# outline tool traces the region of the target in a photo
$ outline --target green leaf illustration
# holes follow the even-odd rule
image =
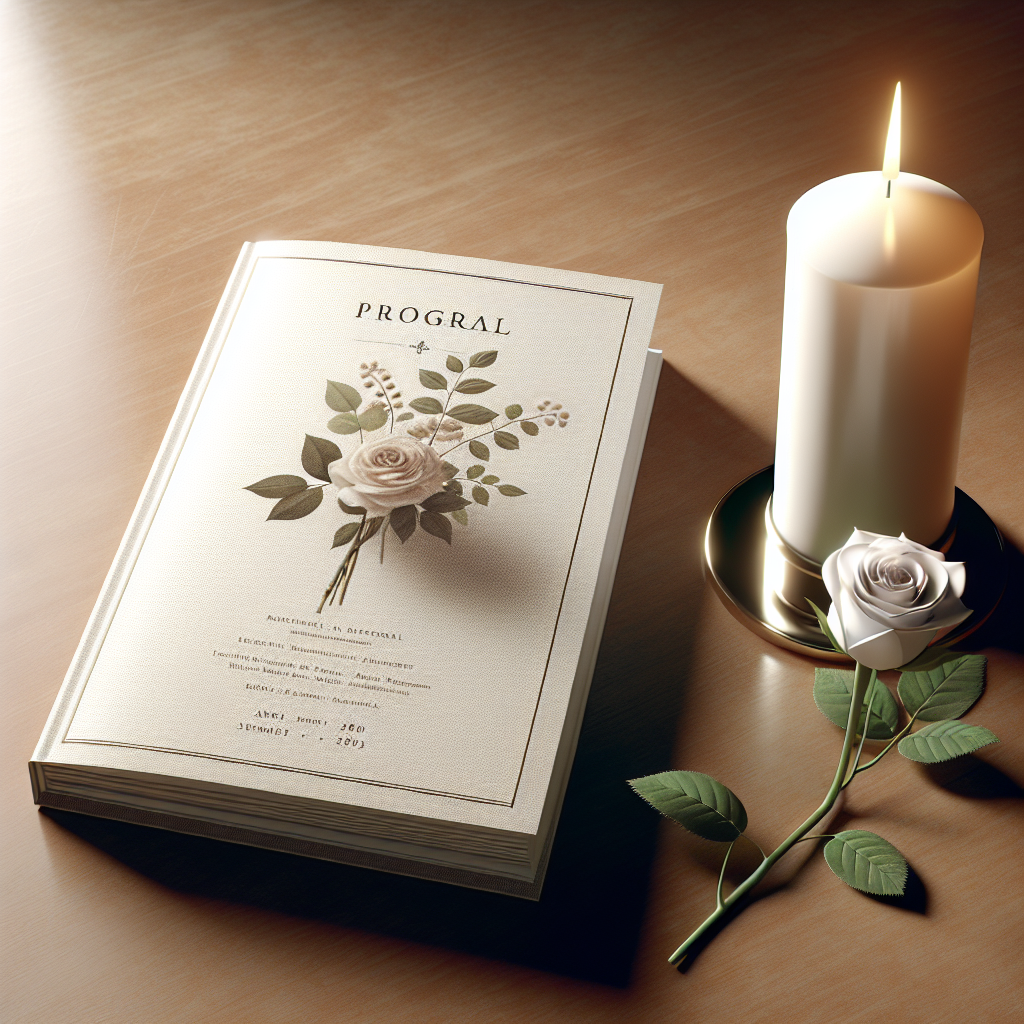
[[[461,482],[456,480],[449,480],[444,485],[446,489],[452,493],[459,495],[463,495],[463,487]]]
[[[470,479],[475,479],[485,472],[485,467],[482,465],[472,465],[466,472],[467,477]]]
[[[489,461],[489,449],[487,445],[475,439],[470,441],[468,447],[471,454],[476,458],[485,461]]]
[[[519,448],[519,439],[513,434],[507,431],[497,430],[494,434],[494,441],[500,448],[508,450],[514,450]]]
[[[845,730],[849,718],[854,676],[853,670],[816,667],[815,672],[813,698],[819,710],[834,724]],[[875,676],[866,693],[865,703],[872,700],[868,739],[890,739],[895,735],[899,714],[896,702],[888,688]],[[858,733],[863,725],[863,709],[858,725]]]
[[[468,515],[464,509],[456,510],[451,513],[452,518],[463,526],[468,526]]]
[[[436,372],[423,369],[419,369],[419,378],[422,385],[428,389],[437,390],[447,390],[448,385],[447,380],[444,376]]]
[[[268,516],[268,520],[292,520],[302,518],[312,513],[321,503],[323,496],[323,489],[319,487],[310,487],[305,490],[283,498],[276,503]]]
[[[352,506],[345,504],[339,497],[338,502],[339,507],[345,512],[351,515],[361,515],[365,514],[367,510],[360,506]]]
[[[453,355],[448,355],[446,361],[446,366],[448,370],[454,373],[462,373],[464,369],[462,361]]]
[[[836,651],[845,655],[845,650],[840,646],[829,625],[827,619],[827,614],[820,609],[813,601],[807,598],[807,602],[815,613],[823,633]]]
[[[475,404],[460,404],[449,409],[447,415],[461,422],[476,425],[486,424],[496,417],[497,413],[485,407]]]
[[[423,511],[419,518],[419,525],[424,531],[451,544],[452,534],[452,528],[450,520],[443,515],[433,511]]]
[[[442,461],[443,477],[446,481],[450,480],[458,474],[458,467],[446,461]]]
[[[502,495],[509,496],[521,496],[526,494],[527,492],[514,485],[508,484],[502,484],[497,487],[497,489]]]
[[[454,390],[458,393],[463,394],[479,394],[491,389],[495,386],[493,383],[479,378],[468,378],[457,385]]]
[[[505,407],[505,415],[510,421],[522,415],[523,411],[523,407],[517,404],[513,404]]]
[[[497,358],[498,352],[494,350],[488,350],[473,354],[470,358],[469,365],[476,368],[489,366],[493,364]]]
[[[489,504],[489,492],[483,487],[478,485],[473,487],[472,494],[474,501],[485,506]]]
[[[492,485],[498,483],[500,478],[492,474],[490,474],[481,478],[481,484]]]
[[[364,544],[380,530],[385,521],[385,516],[378,516],[367,519],[360,539],[360,547]]]
[[[908,759],[927,764],[933,764],[971,753],[985,746],[1000,742],[997,736],[986,728],[952,720],[935,722],[903,738],[898,745],[899,752]]]
[[[364,431],[371,432],[379,429],[387,423],[388,417],[388,412],[383,406],[372,406],[357,416],[359,425]]]
[[[436,513],[444,513],[464,508],[469,505],[470,501],[458,495],[442,491],[431,496],[420,504],[423,509]]]
[[[906,861],[894,846],[876,834],[863,830],[847,830],[839,833],[827,843],[824,849],[824,856],[831,870],[842,880],[852,887],[865,892],[880,895],[903,895],[908,869]]]
[[[360,393],[354,388],[346,384],[328,380],[325,395],[326,404],[336,412],[354,412],[359,408],[362,399]]]
[[[415,507],[411,506],[403,506],[393,509],[389,515],[389,521],[392,528],[403,544],[416,530],[417,514]]]
[[[327,470],[329,464],[342,458],[342,453],[336,444],[330,440],[316,437],[306,434],[301,457],[302,466],[311,476],[324,481],[331,481]]]
[[[304,478],[293,475],[279,475],[266,478],[244,488],[262,497],[278,499],[290,496],[306,489],[308,485]]]
[[[431,397],[423,397],[412,400],[409,404],[412,408],[421,413],[428,415],[441,415],[444,410],[442,405],[438,400]]]
[[[981,655],[962,655],[943,662],[927,671],[905,671],[901,674],[897,690],[907,711],[922,721],[939,721],[959,718],[976,702],[984,690],[987,659]]]
[[[724,785],[704,773],[683,771],[669,771],[629,781],[635,792],[659,811],[696,835],[715,842],[731,842],[743,833],[747,825],[747,814],[740,800]]]
[[[519,424],[524,433],[530,436],[536,436],[539,432],[539,427],[534,421],[523,421]]]
[[[360,428],[359,423],[355,414],[351,412],[348,412],[337,415],[327,422],[327,428],[333,432],[345,435],[352,434],[358,432]]]
[[[400,422],[409,420],[414,418],[414,414],[411,412],[400,413],[396,418],[396,422]]]
[[[332,549],[347,544],[353,540],[359,530],[359,523],[352,522],[342,526],[336,531],[332,545]]]

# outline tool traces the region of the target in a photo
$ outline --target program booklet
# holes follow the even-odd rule
[[[38,804],[538,899],[592,674],[661,363],[649,346],[661,286],[573,272],[396,249],[320,242],[279,241],[244,246],[29,768]]]

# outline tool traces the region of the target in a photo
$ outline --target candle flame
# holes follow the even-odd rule
[[[901,85],[898,81],[896,85],[890,121],[884,154],[882,173],[884,180],[893,181],[898,177],[900,170],[901,109]]]

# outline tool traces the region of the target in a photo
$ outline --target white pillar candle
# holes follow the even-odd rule
[[[792,549],[818,563],[844,543],[854,528],[897,536],[900,532],[927,545],[939,539],[951,519],[970,339],[983,234],[980,217],[956,192],[934,181],[898,170],[898,91],[893,115],[897,150],[893,160],[892,128],[883,172],[855,173],[829,180],[808,191],[792,206],[787,223],[787,260],[775,474],[772,514],[777,531]]]

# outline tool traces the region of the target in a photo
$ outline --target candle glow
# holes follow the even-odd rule
[[[888,181],[893,181],[899,176],[900,170],[901,114],[901,84],[897,81],[894,97],[887,137],[885,146],[882,171],[883,178]]]

